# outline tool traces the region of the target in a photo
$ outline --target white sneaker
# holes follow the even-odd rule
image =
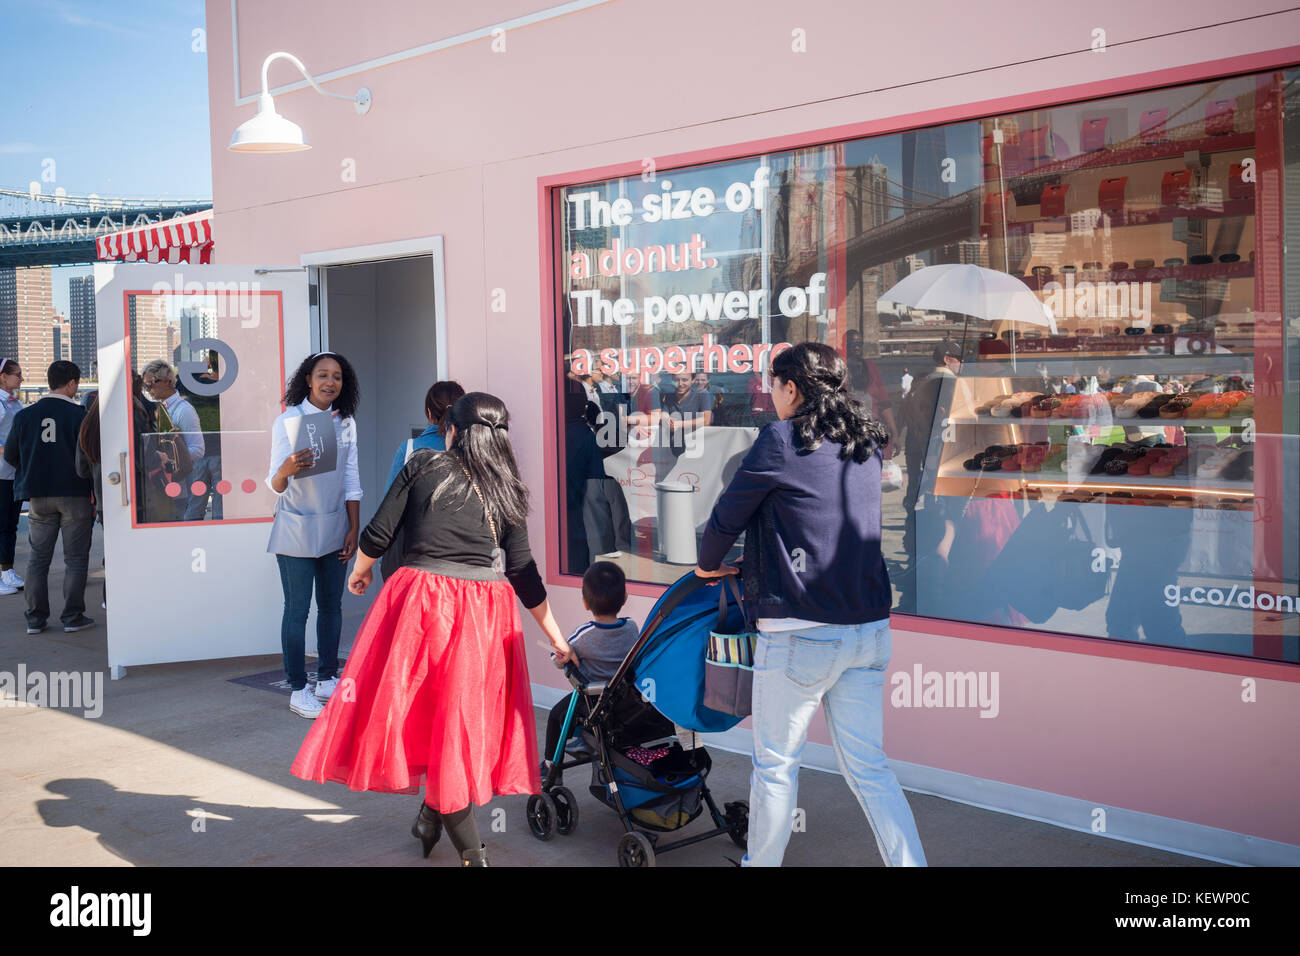
[[[328,701],[337,688],[338,682],[338,678],[332,678],[324,681],[318,680],[315,686],[314,694],[317,699],[321,701]]]
[[[0,583],[12,588],[21,590],[26,584],[16,570],[11,568],[0,573]]]
[[[4,582],[3,576],[0,576],[0,595],[10,595],[18,593],[18,588],[11,586]]]
[[[309,719],[315,719],[324,710],[323,705],[312,692],[311,685],[307,685],[303,689],[292,692],[289,704],[291,711],[300,716]]]

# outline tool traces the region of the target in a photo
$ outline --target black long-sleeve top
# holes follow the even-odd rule
[[[377,560],[390,547],[399,528],[403,531],[405,552],[400,564],[449,576],[477,580],[501,579],[498,572],[493,571],[494,549],[499,547],[504,554],[504,575],[526,608],[534,608],[546,599],[545,589],[529,546],[526,526],[497,523],[499,542],[494,542],[482,503],[463,478],[453,481],[434,503],[431,497],[450,469],[460,472],[455,462],[444,454],[420,449],[414,453],[393,482],[379,508],[358,539],[360,551]]]

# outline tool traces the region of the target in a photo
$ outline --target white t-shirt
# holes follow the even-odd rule
[[[768,632],[774,632],[806,629],[827,626],[824,622],[818,622],[789,617],[781,618],[758,618],[757,623],[758,630]]]

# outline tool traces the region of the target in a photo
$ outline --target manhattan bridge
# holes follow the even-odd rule
[[[34,183],[28,190],[17,190],[0,187],[0,267],[87,264],[97,261],[95,241],[98,237],[127,229],[150,225],[210,209],[211,199],[130,199],[67,195],[60,189],[52,193],[42,193]]]

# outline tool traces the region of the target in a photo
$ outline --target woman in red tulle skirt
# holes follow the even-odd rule
[[[360,538],[358,556],[348,584],[351,591],[362,595],[372,582],[372,567],[401,530],[405,536],[402,567],[384,584],[357,637],[335,693],[309,733],[291,768],[302,779],[340,782],[353,789],[415,794],[423,785],[426,795],[412,830],[428,855],[445,827],[464,865],[488,865],[472,812],[496,795],[540,792],[535,723],[517,599],[528,608],[549,639],[559,661],[568,660],[569,649],[554,620],[526,537],[527,492],[520,480],[507,433],[508,413],[498,398],[474,392],[459,399],[448,412],[448,452],[418,451],[410,458]]]

